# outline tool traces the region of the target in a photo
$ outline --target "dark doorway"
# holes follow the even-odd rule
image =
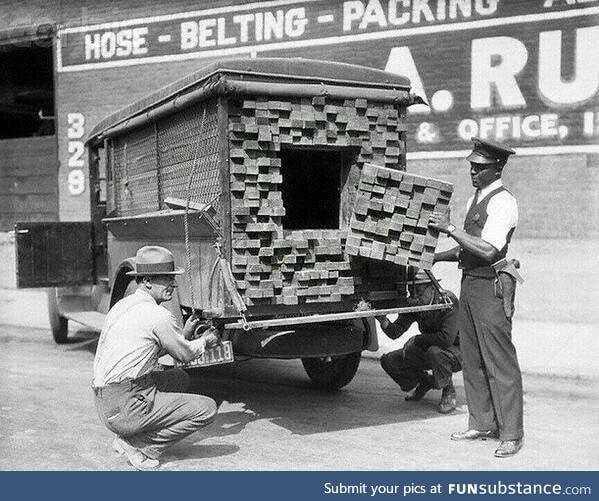
[[[290,148],[281,150],[283,184],[282,185],[282,196],[286,214],[283,218],[282,222],[284,230],[319,229],[338,229],[340,225],[340,195],[343,165],[343,152],[339,150],[308,149]]]
[[[54,101],[53,62],[51,41],[43,40],[33,40],[16,44],[8,44],[0,45],[0,109],[0,139],[54,135]]]

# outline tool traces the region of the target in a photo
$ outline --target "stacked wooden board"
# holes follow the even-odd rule
[[[320,96],[287,101],[264,98],[247,99],[229,104],[229,161],[231,196],[232,245],[232,269],[238,290],[247,304],[276,304],[293,305],[303,303],[335,302],[358,291],[362,280],[356,275],[344,250],[350,220],[341,221],[339,229],[286,231],[281,222],[285,212],[282,194],[281,147],[294,146],[318,148],[349,147],[355,154],[342,200],[349,207],[341,207],[339,212],[351,213],[361,168],[368,161],[405,170],[405,109],[402,113],[392,104],[373,103],[364,99],[334,100]]]
[[[432,267],[434,254],[438,238],[438,232],[428,227],[429,218],[433,211],[447,211],[453,189],[452,185],[441,181],[371,164],[364,164],[358,187],[358,192],[350,225],[350,233],[346,241],[345,251],[348,256],[362,256],[378,260],[387,261],[404,266],[412,266],[426,270]]]

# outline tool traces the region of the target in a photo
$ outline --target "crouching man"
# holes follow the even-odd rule
[[[176,268],[172,254],[165,247],[148,246],[138,249],[135,260],[135,271],[129,272],[137,280],[136,292],[117,302],[108,313],[100,337],[94,362],[92,387],[94,391],[96,408],[103,424],[116,435],[112,445],[115,451],[124,455],[134,468],[142,470],[158,468],[160,454],[169,446],[212,422],[217,411],[216,403],[209,397],[184,392],[189,385],[189,376],[181,370],[158,371],[158,358],[167,353],[179,361],[187,362],[199,357],[205,349],[218,343],[218,337],[210,331],[199,338],[191,340],[199,320],[191,317],[181,330],[172,314],[160,304],[171,299],[175,286],[175,276],[184,273],[182,269]]]
[[[438,409],[440,413],[451,413],[456,407],[456,393],[452,380],[452,373],[461,371],[461,359],[459,347],[457,309],[458,301],[455,295],[447,290],[442,293],[451,300],[454,308],[400,315],[395,322],[391,322],[384,316],[377,318],[384,333],[391,339],[397,339],[407,331],[413,323],[417,322],[420,333],[407,341],[403,348],[384,354],[381,359],[381,366],[405,393],[415,390],[404,398],[409,401],[420,401],[430,389],[442,389],[442,394]],[[409,305],[427,305],[443,303],[444,299],[425,273],[419,272],[414,279],[407,283],[410,295]]]

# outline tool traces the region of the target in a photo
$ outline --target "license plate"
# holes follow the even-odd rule
[[[203,367],[233,362],[234,360],[233,351],[231,341],[224,341],[215,347],[207,349],[204,352],[200,357],[187,363],[182,365],[187,368],[194,367]]]

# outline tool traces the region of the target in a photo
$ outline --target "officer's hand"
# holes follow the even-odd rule
[[[182,331],[184,338],[190,340],[193,336],[196,328],[200,322],[200,318],[195,315],[191,315],[186,321]]]
[[[450,210],[449,208],[445,211],[434,211],[430,217],[429,220],[428,226],[437,230],[443,233],[447,233],[450,222]]]

